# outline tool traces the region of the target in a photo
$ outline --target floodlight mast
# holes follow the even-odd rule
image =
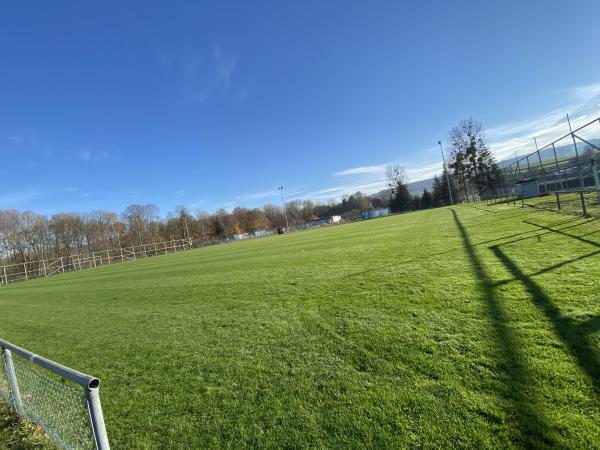
[[[286,229],[289,230],[289,225],[287,215],[286,207],[283,195],[283,186],[279,186],[278,189],[279,190],[281,195],[282,205],[286,223]]]
[[[446,165],[445,158],[442,146],[442,142],[439,139],[438,143],[440,147],[443,163],[444,170],[449,191],[449,194],[451,205],[454,205],[453,200],[453,199],[449,177],[448,171]]]

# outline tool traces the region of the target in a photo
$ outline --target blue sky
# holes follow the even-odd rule
[[[530,150],[532,135],[548,140],[566,111],[573,113],[577,121],[600,113],[600,60],[597,56],[600,1],[406,2],[394,1],[122,2],[32,2],[0,2],[0,208],[28,209],[44,213],[101,209],[121,211],[130,203],[155,203],[163,215],[182,204],[195,211],[278,202],[277,185],[285,185],[286,198],[311,198],[322,201],[359,189],[371,193],[383,187],[383,166],[393,160],[405,165],[412,181],[430,176],[439,165],[437,140],[446,138],[448,129],[465,117],[473,116],[485,124],[492,147],[499,156]]]

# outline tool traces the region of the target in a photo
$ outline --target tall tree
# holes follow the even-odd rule
[[[436,207],[450,205],[450,197],[448,183],[450,184],[452,191],[452,197],[455,201],[459,199],[459,193],[457,189],[457,184],[455,180],[455,176],[446,169],[444,168],[440,176],[434,176],[432,188],[432,206]]]
[[[409,209],[411,204],[411,197],[408,188],[408,180],[404,168],[395,163],[387,166],[386,169],[386,180],[392,194],[392,198],[390,202],[390,209],[394,212],[400,212]]]
[[[496,162],[486,143],[482,124],[470,118],[461,121],[450,132],[450,139],[452,149],[450,167],[454,175],[460,179],[465,196],[469,199],[470,192],[473,188],[481,195],[490,191],[498,180],[500,173],[497,167]]]
[[[420,205],[421,209],[426,209],[431,208],[432,204],[432,194],[426,189],[424,189],[422,194],[421,196]]]

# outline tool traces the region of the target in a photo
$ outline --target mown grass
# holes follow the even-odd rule
[[[285,447],[397,447],[456,448],[552,447],[597,448],[600,435],[600,279],[600,222],[528,208],[480,205],[445,208],[190,251],[17,284],[0,289],[3,338],[102,379],[101,393],[109,437],[114,448]]]
[[[560,209],[563,213],[578,214],[582,214],[583,212],[580,193],[569,193],[559,193]],[[524,200],[526,206],[530,206],[542,209],[554,210],[558,211],[558,203],[555,193],[550,193],[549,195],[545,195],[538,197]],[[600,218],[600,205],[598,202],[598,194],[595,192],[584,192],[583,194],[586,210],[586,214],[592,217]]]

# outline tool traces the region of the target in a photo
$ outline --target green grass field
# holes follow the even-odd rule
[[[367,447],[479,448],[540,447],[599,448],[600,435],[600,221],[529,208],[478,205],[438,209],[286,235],[205,248],[42,279],[0,288],[1,336],[32,351],[101,378],[101,393],[110,442],[114,448]]]

